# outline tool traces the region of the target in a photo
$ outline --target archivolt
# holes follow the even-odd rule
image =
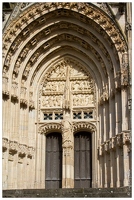
[[[97,72],[94,74],[96,75],[95,80],[99,79],[98,83],[101,82],[103,86],[109,82],[114,87],[113,79],[116,78],[116,74],[120,71],[121,53],[127,49],[125,39],[114,22],[110,19],[108,15],[92,4],[82,3],[37,3],[33,4],[26,9],[8,26],[3,35],[3,61],[4,66],[3,73],[8,79],[9,89],[12,84],[12,77],[14,77],[19,87],[23,81],[28,89],[33,83],[36,78],[36,83],[42,79],[41,75],[49,65],[45,63],[52,64],[54,57],[56,61],[56,54],[59,54],[63,57],[67,55],[73,55],[77,61],[85,61],[86,65],[89,63],[93,63],[93,67],[89,66],[89,71]],[[109,76],[110,82],[108,79]],[[64,50],[66,49],[64,54]]]

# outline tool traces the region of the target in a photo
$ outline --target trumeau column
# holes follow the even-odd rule
[[[73,188],[74,186],[74,143],[72,125],[69,117],[66,117],[62,122],[62,133],[63,139],[62,143],[63,153],[63,165],[62,182],[62,188]]]
[[[66,71],[66,81],[64,90],[63,101],[63,121],[61,122],[62,124],[62,139],[63,157],[63,163],[62,168],[63,166],[62,181],[62,188],[74,188],[74,143],[73,128],[71,120],[71,101],[70,82],[70,68],[71,67],[67,66]]]

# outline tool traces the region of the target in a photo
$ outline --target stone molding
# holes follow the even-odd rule
[[[39,126],[38,131],[39,134],[46,134],[55,130],[56,131],[60,132],[62,131],[62,127],[61,123],[44,123],[43,125]],[[96,126],[90,122],[86,122],[82,121],[84,122],[72,122],[72,129],[75,134],[77,132],[84,129],[90,131],[92,133],[96,131]]]
[[[90,131],[92,133],[94,133],[96,130],[96,126],[93,124],[89,122],[73,122],[73,129],[74,133],[75,133],[79,131],[84,129]]]
[[[128,152],[132,151],[131,150],[131,144],[130,131],[124,131],[126,132],[122,132],[113,137],[101,144],[98,148],[98,154],[99,156],[103,156],[106,153],[110,153],[112,151],[116,151],[116,148],[123,148],[124,144],[127,148]]]
[[[50,132],[51,131],[55,131],[53,130],[60,132],[61,132],[61,123],[44,123],[43,125],[39,126],[38,131],[38,133],[42,134],[46,134]]]

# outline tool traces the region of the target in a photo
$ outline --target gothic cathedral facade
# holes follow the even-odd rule
[[[2,58],[3,64],[2,79],[2,154],[3,190],[18,189],[67,188],[109,188],[130,186],[131,182],[131,98],[131,77],[132,37],[131,33],[132,13],[132,7],[131,3],[85,3],[49,2],[21,3],[3,3],[3,42]]]

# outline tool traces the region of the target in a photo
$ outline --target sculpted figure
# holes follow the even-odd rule
[[[63,147],[67,147],[72,146],[73,138],[73,136],[72,125],[69,119],[65,120],[63,120],[61,124],[62,126],[62,130],[63,140],[62,145],[63,143]]]

